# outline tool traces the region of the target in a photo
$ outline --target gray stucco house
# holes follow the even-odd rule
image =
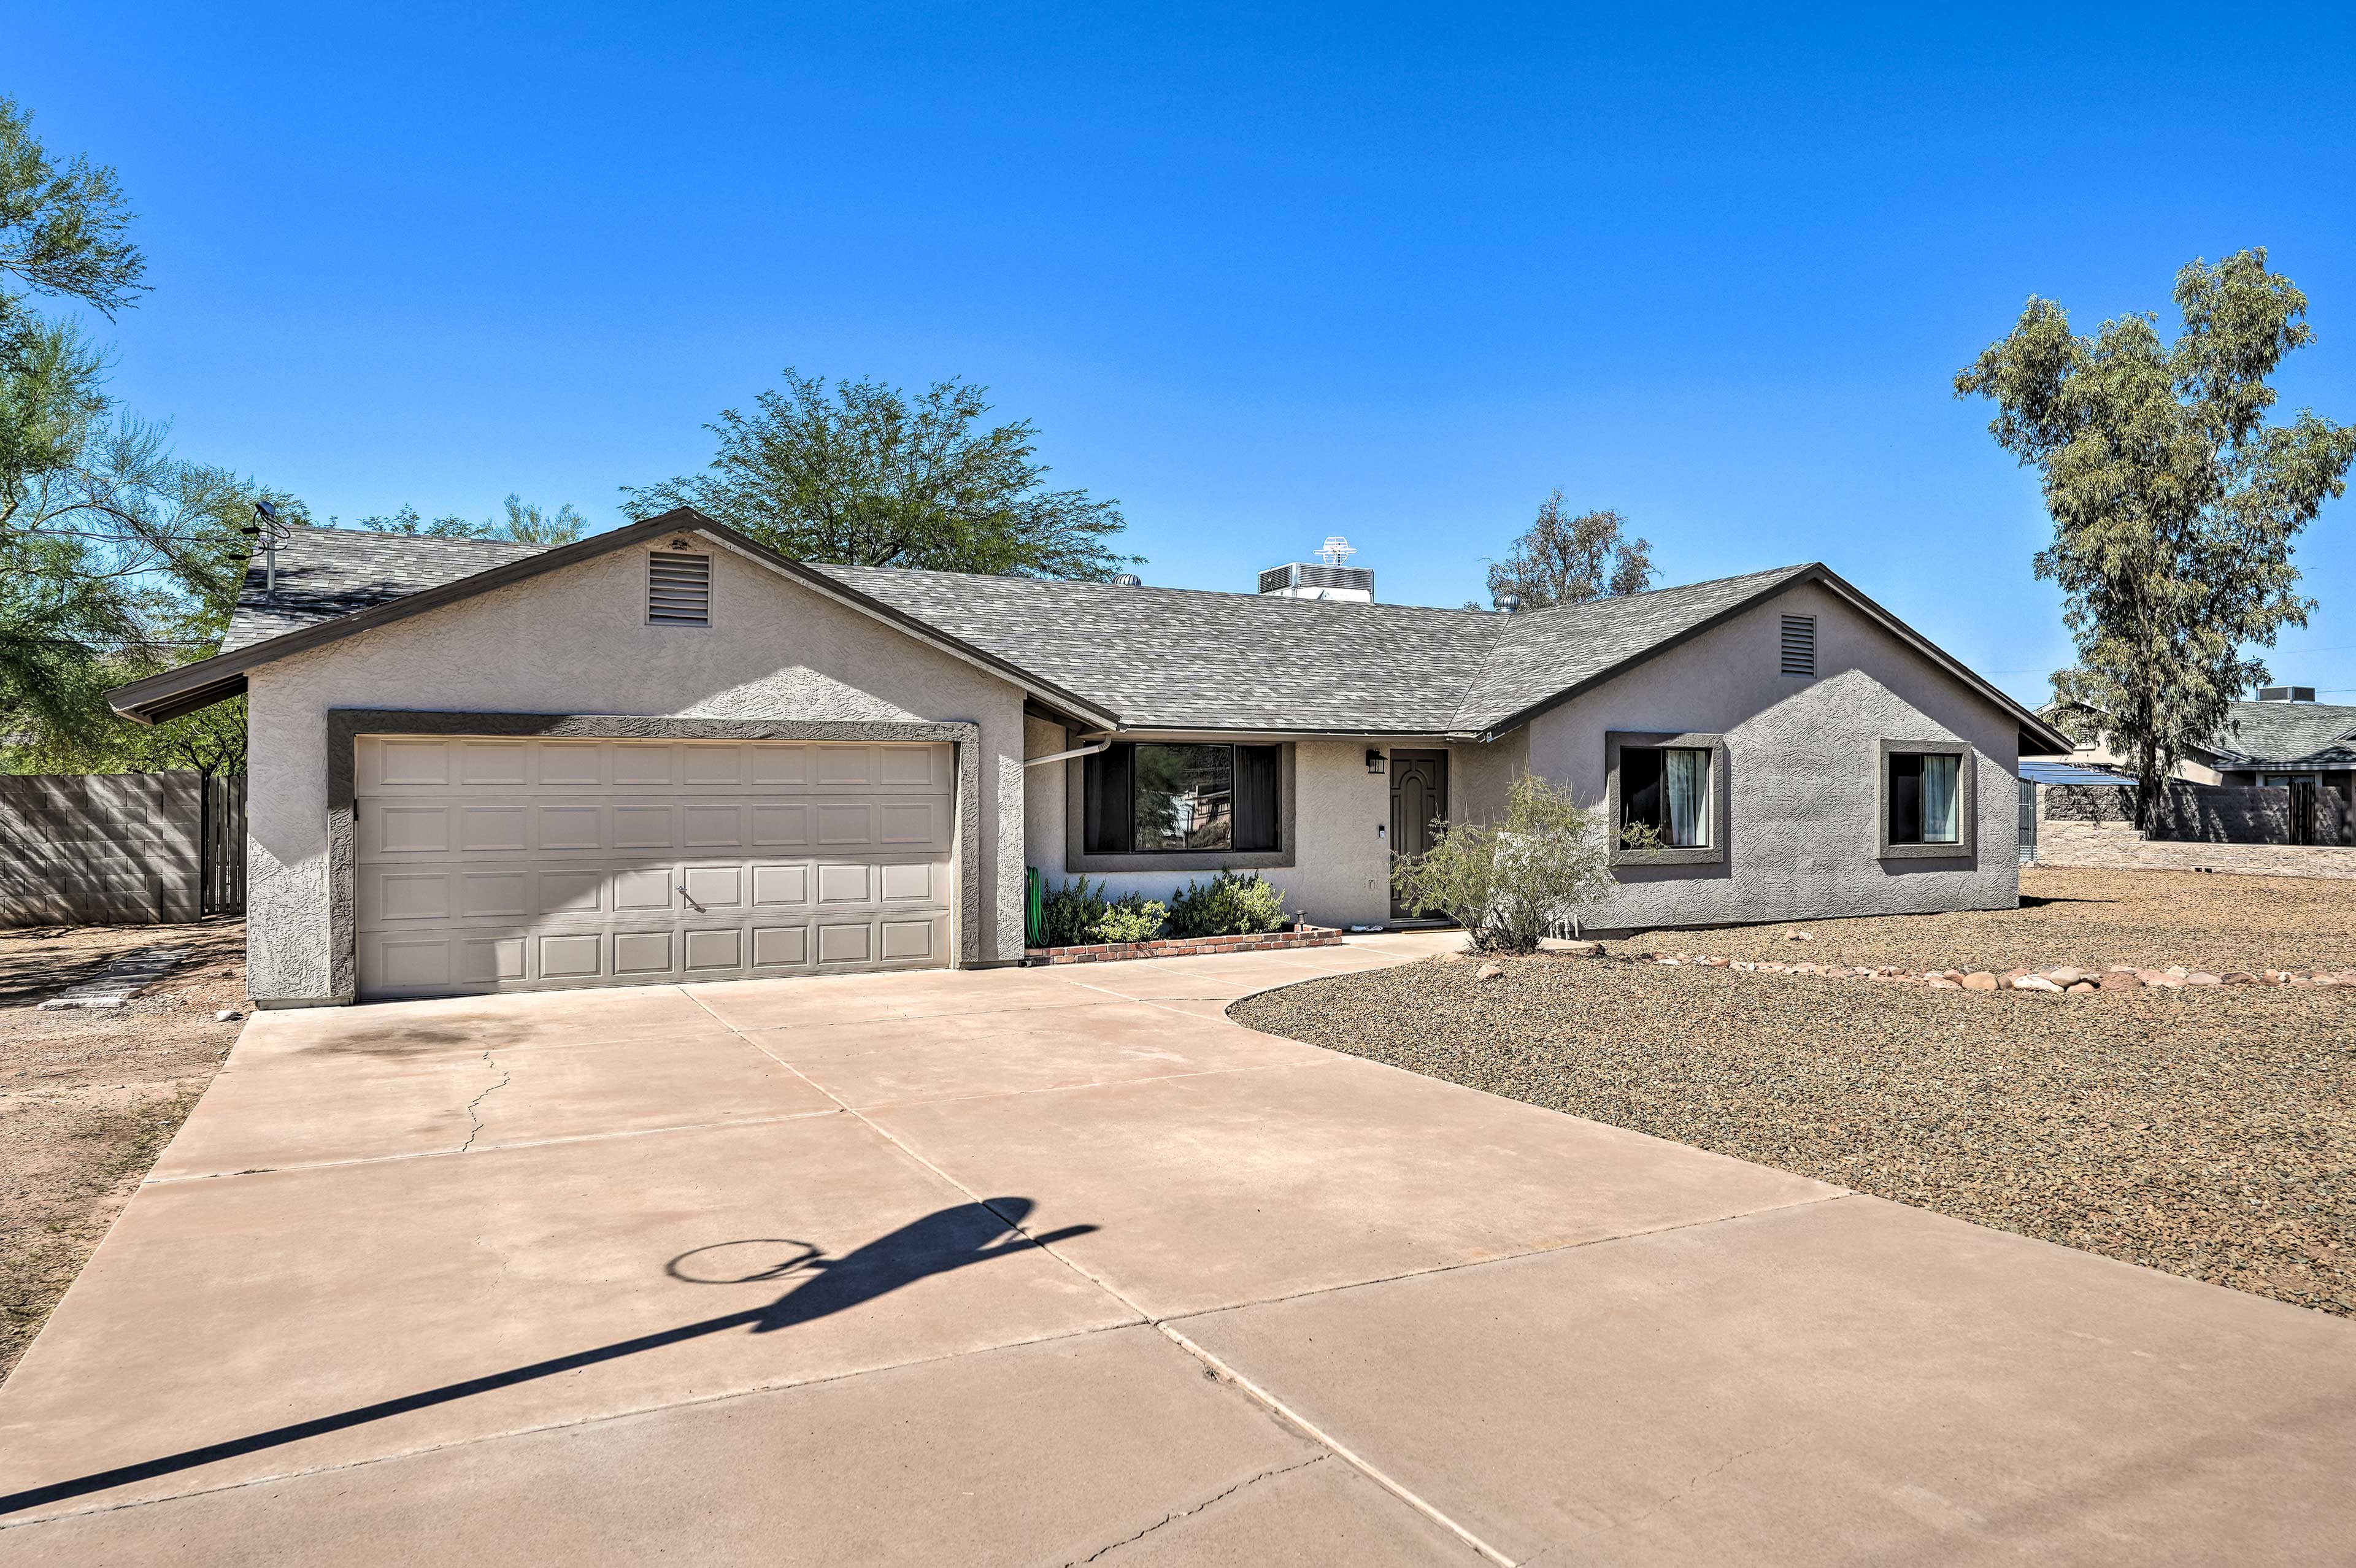
[[[1024,868],[1158,893],[1225,866],[1259,869],[1315,922],[1365,925],[1391,920],[1390,859],[1426,842],[1430,819],[1481,816],[1526,769],[1654,828],[1660,847],[1622,851],[1599,929],[2001,907],[2018,902],[2014,779],[2020,754],[2067,752],[2068,741],[1818,564],[1516,615],[1376,603],[1313,566],[1267,573],[1257,595],[815,565],[788,560],[686,510],[554,549],[303,528],[278,552],[274,590],[257,563],[218,656],[117,691],[119,711],[155,721],[243,692],[250,698],[250,988],[265,1007],[455,993],[1020,962]]]

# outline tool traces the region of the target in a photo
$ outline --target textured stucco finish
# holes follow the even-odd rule
[[[250,676],[249,986],[257,1001],[339,1001],[332,922],[327,756],[330,710],[356,708],[847,722],[957,721],[977,726],[981,834],[979,950],[981,963],[1021,960],[1023,696],[1014,687],[726,551],[712,550],[713,624],[706,628],[648,626],[645,621],[645,551],[628,549],[256,668]]]
[[[2016,906],[2017,722],[1820,586],[1803,583],[1538,718],[1528,728],[1531,769],[1569,786],[1584,802],[1605,795],[1606,735],[1613,731],[1704,731],[1726,737],[1729,852],[1722,865],[1618,868],[1616,891],[1584,912],[1585,923],[1599,931]],[[1878,856],[1876,756],[1880,740],[1955,740],[1974,748],[1978,853],[1935,859],[1885,859]],[[1817,676],[1806,679],[1779,674],[1780,616],[1793,613],[1817,616]]]
[[[1371,745],[1389,751],[1380,741],[1290,737],[1292,800],[1289,815],[1294,835],[1290,867],[1258,867],[1254,856],[1206,857],[1194,868],[1087,873],[1116,895],[1132,892],[1160,899],[1225,867],[1251,869],[1286,892],[1289,905],[1314,923],[1345,926],[1388,923],[1390,776],[1367,773],[1364,756]],[[1067,878],[1067,773],[1062,764],[1031,768],[1025,825],[1027,859],[1052,884]],[[1492,745],[1441,747],[1422,739],[1399,744],[1450,752],[1450,805],[1457,810],[1461,777],[1474,788],[1501,797],[1507,782],[1520,771],[1521,738],[1518,731]],[[1058,724],[1032,718],[1026,722],[1029,754],[1045,756],[1075,743]]]

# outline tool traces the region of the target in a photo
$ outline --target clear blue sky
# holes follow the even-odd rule
[[[2282,378],[2285,405],[2356,420],[2356,26],[2346,8],[1879,9],[1808,18],[1496,9],[1024,8],[742,5],[36,5],[6,7],[6,80],[51,145],[116,165],[139,212],[155,293],[112,328],[123,398],[173,422],[178,450],[296,492],[320,518],[417,507],[487,517],[509,490],[613,523],[617,487],[700,467],[712,450],[701,422],[774,382],[779,367],[916,384],[954,373],[989,384],[1004,413],[1035,420],[1056,481],[1120,499],[1149,581],[1228,589],[1346,532],[1388,601],[1462,603],[1549,488],[1632,517],[1672,582],[1819,558],[2024,699],[2069,656],[2054,592],[2029,568],[2048,528],[2032,478],[1997,450],[1950,378],[2040,292],[2080,321],[2168,304],[2178,266],[2258,243],[2308,292],[2319,340]],[[2356,700],[2356,496],[2329,507],[2297,555],[2320,613],[2272,656],[2276,672]]]

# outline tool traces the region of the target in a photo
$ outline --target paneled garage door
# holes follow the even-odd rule
[[[361,736],[357,742],[357,936],[359,994],[370,998],[948,965],[950,960],[952,773],[949,745]]]

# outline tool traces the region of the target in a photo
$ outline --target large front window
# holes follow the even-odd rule
[[[1961,841],[1960,757],[1954,753],[1890,752],[1887,797],[1889,840],[1895,845],[1955,845]]]
[[[1620,794],[1623,843],[1643,845],[1649,841],[1665,848],[1709,848],[1711,751],[1698,748],[1622,745],[1620,754]]]
[[[1280,751],[1279,747],[1147,742],[1117,744],[1084,760],[1085,850],[1091,854],[1253,852],[1279,849]]]

